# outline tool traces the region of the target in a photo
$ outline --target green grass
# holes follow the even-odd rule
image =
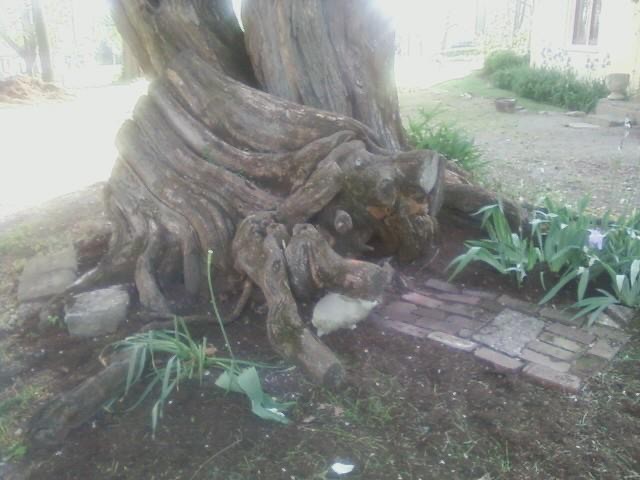
[[[14,394],[7,397],[0,401],[0,461],[18,460],[24,456],[27,452],[27,448],[23,437],[22,430],[19,426],[23,418],[27,415],[30,410],[31,403],[35,401],[42,392],[42,390],[34,386],[26,386]]]
[[[490,81],[479,73],[474,73],[466,77],[445,82],[436,86],[437,90],[443,90],[454,95],[462,95],[466,93],[473,95],[475,97],[481,97],[491,99],[502,98],[507,97],[516,99],[519,105],[531,111],[563,111],[564,109],[551,105],[530,100],[517,95],[511,91],[498,88],[491,85]]]

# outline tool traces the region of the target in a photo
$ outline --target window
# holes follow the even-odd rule
[[[573,30],[573,36],[572,43],[575,45],[598,45],[598,40],[600,16],[602,4],[602,0],[576,0],[576,5]]]

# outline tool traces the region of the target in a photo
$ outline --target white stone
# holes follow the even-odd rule
[[[98,290],[77,295],[73,306],[66,311],[65,322],[71,336],[92,337],[104,335],[115,332],[121,323],[125,320],[130,300],[127,290],[121,286],[116,286],[105,289]]]

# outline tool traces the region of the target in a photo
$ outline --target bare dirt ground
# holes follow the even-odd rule
[[[592,379],[580,395],[566,395],[490,371],[468,357],[424,342],[382,332],[370,324],[328,338],[328,344],[344,358],[351,377],[346,389],[336,393],[309,385],[295,370],[268,373],[264,387],[279,398],[297,400],[289,427],[265,422],[251,415],[243,399],[215,391],[211,383],[184,385],[168,409],[155,441],[150,436],[149,402],[132,412],[101,413],[93,422],[73,432],[62,446],[48,450],[30,449],[24,438],[27,418],[53,393],[68,388],[99,367],[96,356],[102,345],[117,337],[91,342],[72,341],[61,327],[52,324],[44,333],[30,324],[17,329],[9,327],[15,318],[17,279],[26,259],[38,252],[50,251],[90,230],[95,221],[104,221],[100,183],[32,210],[0,218],[0,479],[173,479],[266,480],[326,479],[328,466],[338,459],[352,462],[358,467],[350,479],[386,480],[391,479],[640,479],[640,338],[636,335],[609,369]],[[489,161],[484,178],[511,194],[531,200],[545,191],[572,201],[591,190],[603,205],[618,206],[622,198],[637,204],[638,150],[632,140],[616,158],[619,129],[576,131],[561,126],[575,119],[553,114],[522,113],[510,116],[495,113],[491,100],[465,97],[437,90],[401,94],[402,110],[410,116],[419,106],[443,105],[445,119],[454,119],[474,134]],[[252,360],[277,362],[265,341],[262,314],[255,310],[229,329],[238,354]],[[446,264],[461,251],[464,238],[479,233],[446,226],[436,261],[402,270],[419,282],[430,276],[442,277]],[[539,293],[535,289],[518,291],[508,281],[480,268],[468,270],[458,281],[531,300]],[[222,338],[211,325],[193,329],[222,349]],[[78,134],[77,128],[56,141],[72,143]],[[12,124],[5,110],[0,108],[0,125]],[[56,183],[54,170],[46,172],[46,181]],[[14,182],[2,175],[6,185]]]

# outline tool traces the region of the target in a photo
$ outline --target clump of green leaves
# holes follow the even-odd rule
[[[509,274],[515,278],[520,287],[526,276],[541,259],[540,249],[534,246],[530,240],[523,238],[521,234],[513,232],[504,213],[502,203],[486,206],[474,215],[483,215],[482,226],[488,233],[490,239],[469,241],[464,244],[469,248],[467,252],[459,256],[452,261],[448,268],[454,268],[451,279],[456,276],[473,261],[478,261],[486,263],[502,274]]]
[[[117,350],[123,349],[130,353],[130,361],[126,381],[124,395],[128,394],[132,386],[142,381],[147,381],[147,386],[136,402],[130,409],[137,408],[154,390],[160,390],[151,410],[152,429],[155,436],[158,421],[163,417],[165,405],[172,393],[186,381],[196,379],[202,383],[205,371],[216,369],[221,371],[215,385],[227,391],[244,394],[250,400],[252,412],[261,418],[282,423],[289,423],[284,413],[294,404],[277,402],[263,391],[258,373],[257,368],[274,368],[264,364],[236,359],[234,355],[221,317],[217,307],[211,281],[212,252],[209,252],[207,260],[209,286],[212,306],[217,320],[222,332],[229,358],[215,356],[216,350],[207,344],[207,338],[197,341],[192,337],[183,319],[174,318],[174,330],[151,331],[134,335],[112,345]]]
[[[412,146],[417,149],[427,149],[436,151],[469,172],[475,172],[484,165],[480,149],[476,146],[473,139],[462,129],[452,124],[434,122],[434,118],[439,114],[438,110],[431,110],[419,109],[418,119],[410,119],[408,129],[409,140]]]
[[[497,50],[486,56],[482,73],[485,75],[490,75],[497,71],[503,70],[516,67],[529,65],[529,55],[520,55],[513,51],[509,50]]]
[[[559,276],[557,282],[549,288],[540,303],[547,303],[569,284],[576,284],[577,303],[573,306],[580,309],[576,317],[590,314],[590,323],[607,307],[614,304],[620,304],[633,308],[640,308],[640,213],[620,217],[614,221],[607,215],[599,219],[586,213],[588,200],[583,200],[576,211],[555,204],[547,198],[544,207],[534,212],[529,233],[513,232],[500,204],[485,207],[475,214],[483,214],[482,226],[487,231],[489,239],[466,242],[467,252],[453,260],[449,267],[454,269],[452,279],[472,262],[479,261],[488,264],[501,273],[513,275],[520,287],[528,274],[538,265]],[[604,273],[609,276],[610,286],[608,290],[598,289],[602,296],[586,297],[588,290]],[[545,287],[544,271],[541,271],[541,279]]]
[[[495,70],[491,75],[491,81],[495,87],[515,92],[518,96],[572,110],[580,110],[586,112],[592,111],[596,106],[598,101],[606,96],[608,92],[603,80],[588,80],[580,79],[572,70],[562,70],[545,67],[531,67],[527,65],[520,65]]]

